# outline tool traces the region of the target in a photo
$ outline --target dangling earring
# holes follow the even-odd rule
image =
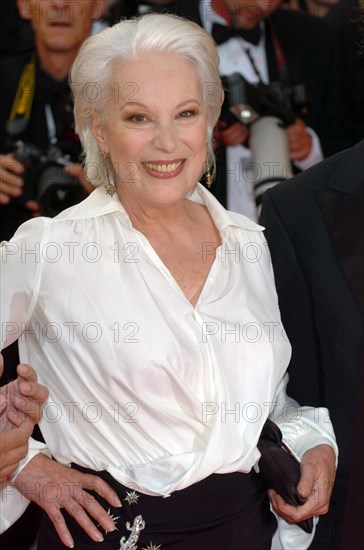
[[[116,190],[114,185],[109,181],[109,168],[108,163],[110,158],[110,154],[108,152],[102,151],[102,154],[105,166],[106,172],[107,183],[104,185],[105,191],[106,189],[106,194],[113,196]]]
[[[208,168],[205,174],[205,180],[207,188],[210,189],[212,184],[212,175],[210,169],[211,168]]]

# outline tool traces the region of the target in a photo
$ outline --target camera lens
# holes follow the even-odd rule
[[[88,195],[77,179],[65,173],[62,166],[49,163],[43,170],[39,179],[38,188],[38,201],[40,205],[42,215],[53,217],[65,209],[78,203]]]

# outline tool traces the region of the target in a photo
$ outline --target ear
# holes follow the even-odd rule
[[[33,9],[31,9],[30,2],[29,0],[17,0],[17,7],[21,18],[27,20],[31,20],[31,13],[35,11],[37,6],[33,6]]]
[[[107,144],[105,139],[103,126],[102,126],[99,115],[95,112],[92,115],[92,122],[91,129],[94,136],[98,144],[101,151],[108,152]]]

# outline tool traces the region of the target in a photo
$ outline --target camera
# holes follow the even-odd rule
[[[221,113],[221,120],[228,126],[232,124],[237,119],[244,124],[250,124],[262,117],[267,116],[273,116],[279,118],[283,128],[293,123],[297,115],[307,110],[307,101],[305,87],[302,83],[292,87],[287,86],[279,82],[273,82],[265,85],[262,81],[257,84],[253,84],[249,82],[239,73],[233,73],[232,75],[220,77],[225,91],[225,97]]]
[[[279,82],[251,84],[240,73],[233,73],[232,75],[220,77],[225,91],[225,98],[222,108],[220,120],[227,126],[237,121],[250,126],[249,146],[252,152],[253,167],[251,176],[254,188],[256,204],[261,205],[262,196],[266,189],[283,180],[287,179],[293,175],[291,165],[287,139],[284,128],[292,124],[299,113],[306,112],[308,107],[305,88],[303,84],[289,87]]]
[[[73,205],[78,203],[88,195],[78,180],[70,175],[64,172],[64,167],[72,164],[71,155],[64,153],[58,145],[50,145],[45,153],[33,144],[17,141],[14,145],[13,154],[14,158],[24,164],[25,168],[24,183],[24,187],[22,195],[17,201],[23,204],[30,200],[36,200],[40,206],[41,214],[49,217],[53,217],[65,209]]]

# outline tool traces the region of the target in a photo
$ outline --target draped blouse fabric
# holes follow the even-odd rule
[[[222,245],[216,251],[212,243],[205,243],[201,252],[203,262],[212,253],[215,258],[197,304],[193,307],[145,237],[133,227],[117,195],[111,198],[99,187],[84,201],[52,219],[36,218],[23,224],[10,242],[2,244],[1,308],[3,348],[19,337],[20,358],[36,369],[39,380],[51,390],[40,425],[50,455],[63,464],[74,463],[97,470],[108,470],[116,480],[151,495],[169,495],[172,491],[184,488],[214,473],[249,472],[260,456],[255,444],[268,413],[280,424],[298,455],[314,442],[329,441],[335,446],[331,428],[324,409],[321,422],[309,407],[296,411],[297,405],[286,397],[284,374],[290,358],[290,346],[282,328],[268,250],[261,227],[243,216],[226,211],[200,184],[188,199],[206,205],[221,235]],[[30,451],[27,460],[40,450]]]

